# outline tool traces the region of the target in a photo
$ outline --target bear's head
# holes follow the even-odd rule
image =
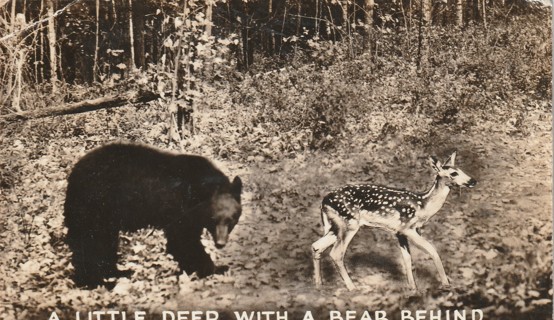
[[[206,225],[213,238],[217,248],[221,248],[225,246],[227,242],[230,233],[239,220],[242,211],[241,206],[241,197],[242,183],[239,177],[235,177],[233,181],[228,188],[218,188],[214,193],[210,202],[211,208],[211,221]]]

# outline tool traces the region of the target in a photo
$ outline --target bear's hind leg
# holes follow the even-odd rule
[[[71,237],[70,246],[73,252],[72,262],[74,266],[75,270],[74,280],[77,286],[84,287],[92,289],[104,284],[109,290],[113,287],[113,283],[107,283],[103,279],[115,276],[119,273],[116,267],[117,262],[118,232],[94,232]]]

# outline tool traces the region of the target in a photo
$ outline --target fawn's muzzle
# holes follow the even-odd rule
[[[471,188],[476,187],[474,186],[478,183],[477,182],[475,179],[471,178],[465,185],[466,187]]]

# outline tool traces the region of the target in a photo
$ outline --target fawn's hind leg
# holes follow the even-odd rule
[[[316,287],[318,288],[322,285],[320,262],[321,254],[329,247],[337,242],[337,236],[331,231],[329,231],[321,238],[312,244],[313,261],[314,269],[314,276]]]

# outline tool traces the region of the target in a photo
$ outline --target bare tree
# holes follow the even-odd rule
[[[365,18],[365,22],[368,26],[372,26],[373,25],[373,21],[374,7],[375,3],[374,0],[364,0],[364,8]]]
[[[35,64],[35,78],[37,82],[42,82],[44,75],[44,47],[45,39],[43,29],[43,24],[38,24],[37,30],[39,34],[37,46],[35,50],[35,61],[40,62]],[[44,10],[44,0],[40,0],[40,9],[38,15],[42,17]]]
[[[213,0],[206,0],[206,24],[205,31],[207,36],[211,36],[212,34],[213,11],[213,4],[214,6]]]
[[[428,57],[428,31],[431,19],[431,11],[432,9],[431,0],[421,0],[421,11],[419,28],[419,32],[418,55],[418,70],[424,69],[427,63]]]
[[[130,43],[129,47],[130,53],[130,68],[133,69],[136,67],[135,60],[134,40],[133,21],[133,1],[129,0],[129,39]]]
[[[463,0],[456,0],[455,4],[456,8],[455,7],[456,17],[456,24],[458,27],[462,27],[463,25]]]
[[[486,8],[486,0],[481,0],[482,4],[482,12],[481,10],[483,25],[485,30],[487,30],[487,25]]]
[[[54,0],[47,0],[48,14],[48,38],[49,42],[50,72],[50,79],[52,87],[52,93],[54,94],[58,92],[57,85],[57,63],[56,44],[57,40],[56,35],[54,15]]]
[[[93,71],[93,81],[95,82],[97,81],[98,71],[98,54],[99,50],[100,18],[100,0],[96,0],[95,2],[96,16],[96,22],[95,39],[95,43]]]

